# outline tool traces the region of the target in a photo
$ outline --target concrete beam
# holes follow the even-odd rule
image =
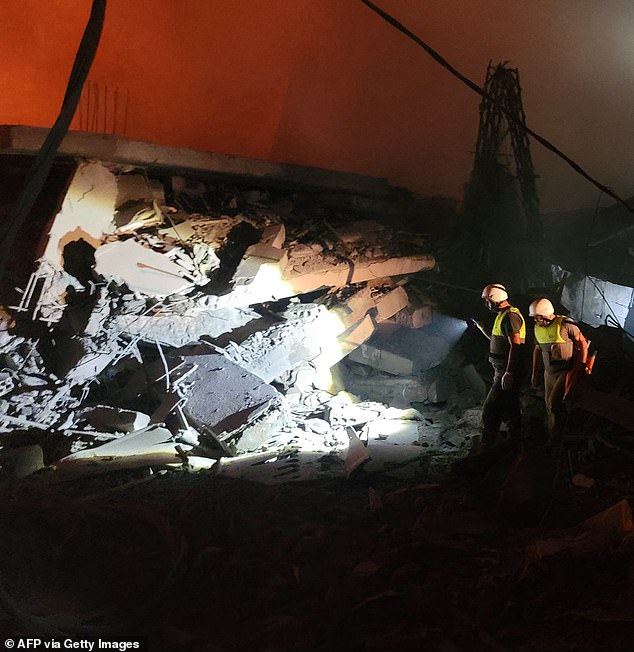
[[[280,163],[213,152],[207,152],[165,146],[147,142],[131,140],[112,135],[72,131],[67,133],[58,150],[58,155],[101,160],[107,162],[121,163],[174,171],[194,171],[231,176],[248,177],[267,182],[274,182],[319,188],[341,190],[362,195],[382,197],[393,191],[386,179],[332,170]],[[42,146],[49,130],[45,128],[10,125],[0,125],[0,154],[36,154]]]

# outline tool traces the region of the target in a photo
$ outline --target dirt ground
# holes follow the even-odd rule
[[[149,649],[205,651],[258,650],[425,650],[447,652],[478,650],[558,651],[631,650],[634,639],[634,541],[628,536],[607,539],[591,552],[569,549],[550,556],[539,556],[536,541],[549,537],[561,540],[561,529],[571,527],[634,493],[631,465],[616,457],[583,469],[596,480],[590,489],[571,485],[565,454],[553,457],[539,448],[523,450],[508,446],[490,459],[475,461],[441,483],[407,482],[365,476],[362,470],[350,480],[268,486],[206,475],[127,473],[60,485],[36,482],[2,486],[0,505],[2,601],[6,613],[0,621],[0,634],[124,634],[148,637]]]

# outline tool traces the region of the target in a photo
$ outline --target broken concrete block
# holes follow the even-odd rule
[[[323,306],[315,304],[292,304],[283,314],[285,321],[274,325],[263,332],[255,333],[239,346],[234,347],[227,352],[235,362],[243,366],[266,382],[279,378],[284,374],[308,361],[313,361],[330,354],[335,358],[341,354],[337,336],[342,331],[342,326]]]
[[[430,455],[421,446],[404,444],[394,445],[378,440],[369,441],[367,448],[371,459],[365,464],[364,469],[368,474],[379,473],[398,478],[413,478],[419,476],[425,470],[424,461],[425,457]]]
[[[323,419],[317,418],[311,418],[303,420],[303,426],[307,429],[317,434],[324,435],[328,433],[331,428],[329,422]]]
[[[49,240],[42,258],[57,266],[62,267],[62,253],[67,243],[76,240],[83,239],[96,248],[100,247],[102,235],[114,232],[114,214],[117,195],[117,185],[115,177],[105,166],[98,162],[81,162],[78,167],[64,199],[61,210],[54,219],[49,235]]]
[[[403,356],[383,350],[368,343],[364,343],[349,354],[350,360],[366,365],[378,370],[395,375],[410,376],[416,372],[416,364],[413,360]]]
[[[185,278],[186,274],[184,269],[170,260],[166,255],[155,252],[142,246],[133,240],[129,239],[108,244],[101,247],[95,252],[96,272],[109,278],[114,278],[125,284],[133,291],[146,295],[160,298],[173,294],[185,292],[193,286],[192,281]]]
[[[432,323],[433,319],[433,309],[431,305],[428,305],[417,308],[413,308],[409,306],[404,308],[392,316],[389,321],[404,327],[419,329]]]
[[[359,283],[373,279],[408,274],[434,268],[435,260],[431,255],[425,255],[379,260],[351,260],[347,262],[325,265],[323,260],[302,261],[301,265],[295,266],[290,254],[288,269],[282,279],[289,283],[297,294],[305,293],[324,287],[341,287],[355,283]],[[310,270],[316,264],[322,269]]]
[[[423,403],[428,401],[428,385],[415,376],[390,376],[384,375],[365,377],[360,377],[355,375],[346,377],[345,385],[348,389],[358,395],[365,400],[378,401],[394,407],[405,408],[416,402]]]
[[[340,360],[369,339],[374,334],[376,326],[374,321],[369,314],[364,319],[347,331],[337,337],[338,343],[341,351],[341,355],[336,362]]]
[[[610,318],[617,321],[620,326],[624,327],[634,301],[634,287],[612,283],[595,277],[572,274],[556,266],[555,270],[559,277],[563,277],[563,287],[561,297],[561,302],[571,313],[573,317],[593,327],[603,326]]]
[[[273,450],[243,455],[232,458],[222,457],[217,466],[217,474],[229,477],[242,478],[264,484],[286,484],[290,482],[315,480],[321,478],[345,478],[345,472],[343,455],[336,451],[301,449],[291,448],[283,444]]]
[[[360,321],[372,310],[376,313],[377,321],[383,321],[399,310],[403,305],[407,305],[408,298],[405,290],[401,287],[394,288],[382,293],[377,292],[376,288],[372,286],[367,286],[360,289],[340,303],[331,307],[330,311],[338,316],[343,325],[347,328]]]
[[[158,426],[151,426],[143,430],[128,434],[111,442],[94,448],[78,451],[59,460],[54,466],[56,476],[59,475],[60,482],[71,478],[102,474],[114,471],[144,467],[174,465],[184,468],[188,467],[187,452],[192,449],[189,445],[175,442],[170,431]]]
[[[367,437],[369,443],[373,441],[382,441],[390,444],[399,445],[403,444],[412,445],[419,444],[419,422],[415,421],[405,421],[394,419],[379,418],[368,423],[364,429],[364,433]]]
[[[346,453],[345,464],[346,472],[347,476],[350,476],[352,472],[368,461],[370,457],[369,453],[366,447],[356,434],[353,428],[348,428],[347,430],[349,437],[349,446]]]
[[[243,294],[242,305],[251,304],[291,296],[295,292],[280,279],[287,265],[287,253],[283,250],[272,250],[264,245],[255,245],[248,249],[231,279],[235,289],[233,295],[238,301],[235,305],[241,305],[240,295]],[[253,254],[253,247],[266,255],[262,256]]]
[[[260,241],[260,244],[277,249],[282,249],[286,238],[286,233],[284,224],[276,224],[265,228]]]
[[[93,428],[106,432],[120,432],[129,433],[140,430],[148,426],[150,421],[150,416],[136,411],[121,409],[102,405],[91,409],[84,417]]]
[[[96,351],[94,352],[86,352],[66,374],[64,377],[66,381],[73,383],[81,383],[85,381],[93,379],[97,376],[113,361],[114,353],[100,353]]]
[[[386,409],[384,405],[376,402],[364,402],[352,404],[347,399],[345,394],[333,397],[328,403],[327,416],[329,422],[332,427],[351,426],[359,426],[375,420],[381,417],[384,413]]]
[[[265,442],[270,441],[273,437],[286,428],[288,428],[291,422],[288,411],[284,405],[284,408],[270,410],[252,423],[248,424],[242,431],[238,439],[235,443],[235,449],[239,454],[254,451],[261,447]]]
[[[280,268],[283,272],[283,267],[287,258],[287,252],[282,249],[273,247],[263,243],[257,243],[259,244],[251,245],[246,251],[245,256],[251,258],[259,258],[267,260],[272,260],[280,263]],[[236,278],[241,278],[241,275],[236,274]]]
[[[375,308],[376,304],[372,296],[372,289],[369,287],[364,287],[350,296],[342,303],[332,306],[329,310],[332,314],[336,315],[346,329],[361,321],[371,309]]]
[[[382,323],[377,326],[375,335],[367,343],[364,356],[359,352],[351,359],[394,374],[410,375],[433,368],[441,363],[450,351],[451,346],[450,342],[432,332],[426,333],[425,329],[415,330],[394,325],[390,323]]]
[[[220,354],[183,356],[189,371],[184,372],[182,381],[173,381],[179,393],[186,401],[182,408],[183,413],[187,420],[201,433],[207,433],[222,440],[226,439],[225,434],[236,436],[261,417],[273,412],[277,413],[276,427],[290,425],[292,421],[283,397],[275,388],[265,383],[257,376]],[[251,435],[254,442],[260,435],[253,431]],[[250,440],[244,446],[251,446]]]
[[[303,257],[298,261],[291,257],[298,247],[290,251],[288,257],[279,261],[255,258],[247,268],[248,257],[244,259],[233,278],[234,287],[231,292],[218,298],[216,307],[250,305],[306,293],[329,287],[339,287],[393,275],[406,274],[433,268],[435,261],[432,256],[418,256],[377,260],[352,260],[345,262],[329,262],[319,255],[315,255],[311,248],[306,246],[313,256]]]
[[[288,259],[286,250],[282,249],[285,238],[285,227],[281,224],[269,226],[265,229],[259,242],[248,247],[232,279],[233,286],[253,285],[253,296],[256,297],[260,287],[264,290],[272,278],[279,279],[286,268]],[[269,287],[269,291],[274,289]],[[256,300],[251,302],[261,302]]]
[[[322,387],[325,376],[330,369],[372,336],[375,330],[375,323],[373,319],[370,315],[366,315],[363,319],[339,335],[333,340],[323,339],[324,345],[320,354],[312,359],[313,364],[320,374],[324,377],[318,386]]]
[[[158,233],[163,237],[174,238],[185,242],[193,239],[196,234],[195,223],[191,220],[187,220],[172,224],[168,227],[158,229]]]
[[[59,460],[56,466],[60,468],[69,463],[82,459],[88,459],[95,460],[116,457],[131,458],[147,456],[151,457],[162,456],[166,461],[176,462],[178,458],[177,446],[170,431],[165,428],[157,426],[151,426],[99,446],[74,453]],[[189,449],[188,445],[182,444],[184,448]]]
[[[406,307],[408,304],[409,299],[406,290],[402,287],[398,287],[382,295],[376,300],[377,312],[377,321],[383,321],[388,319]]]
[[[175,347],[179,347],[200,342],[202,337],[216,338],[259,318],[259,314],[247,308],[227,308],[216,310],[206,310],[204,302],[200,300],[198,308],[194,305],[183,313],[179,309],[176,314],[134,315],[122,315],[115,317],[113,322],[117,329],[124,333],[136,336],[146,341],[154,342]]]

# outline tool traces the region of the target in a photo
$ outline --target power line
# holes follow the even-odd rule
[[[105,17],[107,0],[93,0],[90,15],[77,51],[59,114],[47,136],[31,167],[25,184],[20,194],[0,228],[0,276],[3,272],[8,260],[12,245],[20,229],[26,220],[46,182],[59,146],[67,132],[76,110],[85,81],[95,56],[99,44]]]
[[[490,96],[484,89],[461,73],[434,49],[396,19],[369,0],[361,0],[361,2],[377,14],[387,22],[422,48],[439,64],[477,94],[495,104],[495,99]],[[634,214],[634,208],[612,190],[591,176],[577,163],[545,138],[528,127],[524,121],[518,120],[502,106],[499,107],[501,111],[509,121],[520,126],[540,144],[563,160],[575,171],[595,186],[605,194],[611,197],[626,208],[630,213]]]

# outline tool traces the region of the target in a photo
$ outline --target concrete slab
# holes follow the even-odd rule
[[[146,341],[155,342],[174,347],[180,347],[200,342],[203,337],[216,338],[240,327],[261,316],[248,308],[226,308],[217,310],[201,310],[175,314],[135,315],[120,315],[114,318],[114,324],[117,329],[129,335],[137,336]]]
[[[275,411],[282,414],[278,426],[291,424],[291,419],[286,410],[283,396],[273,387],[265,383],[257,376],[219,354],[183,356],[188,369],[193,369],[186,377],[186,384],[178,385],[178,392],[187,400],[182,409],[188,421],[201,433],[209,433],[221,438],[222,434],[239,432],[262,415]]]
[[[137,411],[115,408],[103,405],[91,409],[85,416],[88,423],[97,430],[105,432],[120,432],[129,433],[140,430],[147,427],[150,422],[150,416]]]
[[[59,212],[53,221],[43,258],[56,266],[63,266],[62,252],[65,246],[71,242],[82,239],[97,249],[100,245],[102,236],[113,232],[115,226],[113,221],[117,196],[117,184],[115,176],[101,163],[92,161],[81,163],[76,170]]]
[[[354,361],[371,367],[377,370],[395,375],[410,376],[414,374],[417,370],[417,365],[413,359],[394,353],[387,351],[368,343],[363,343],[355,350],[350,353],[349,358]]]
[[[114,278],[125,284],[133,291],[149,296],[160,298],[170,295],[184,292],[193,286],[192,282],[184,278],[185,271],[181,266],[174,263],[166,256],[143,247],[132,239],[119,241],[102,246],[95,252],[96,272],[109,278]]]
[[[233,360],[266,382],[271,382],[307,361],[315,360],[325,351],[338,348],[337,337],[344,328],[323,306],[314,304],[296,304],[290,306],[283,314],[285,321],[269,327],[266,331],[256,333],[239,345],[228,351]]]
[[[442,362],[451,349],[451,342],[440,336],[434,331],[423,329],[416,330],[398,326],[388,322],[378,324],[376,333],[366,346],[363,359],[360,352],[354,357],[355,361],[363,363],[383,371],[396,374],[410,375],[433,368]]]
[[[226,175],[251,177],[263,180],[284,182],[285,186],[292,184],[352,192],[372,196],[387,196],[392,189],[386,179],[319,168],[314,168],[235,156],[219,153],[198,151],[182,148],[169,147],[147,142],[135,141],[112,135],[70,131],[65,136],[58,150],[59,154],[118,163],[135,164],[151,169],[192,170]],[[47,128],[1,125],[0,130],[0,153],[37,154],[41,148],[49,132]]]
[[[289,255],[288,271],[283,275],[282,280],[288,283],[298,294],[307,292],[324,287],[338,287],[380,278],[403,275],[432,269],[435,265],[435,258],[430,255],[423,255],[404,257],[394,257],[381,260],[356,260],[328,265],[324,268],[311,271],[311,265],[304,260],[300,266],[294,265],[291,251]]]
[[[100,458],[123,457],[134,457],[148,455],[164,455],[169,459],[175,462],[178,458],[176,446],[171,432],[165,428],[157,426],[150,426],[107,443],[90,449],[79,451],[61,459],[56,465],[59,468],[72,461],[89,458],[96,460]],[[189,446],[183,445],[186,450]]]

